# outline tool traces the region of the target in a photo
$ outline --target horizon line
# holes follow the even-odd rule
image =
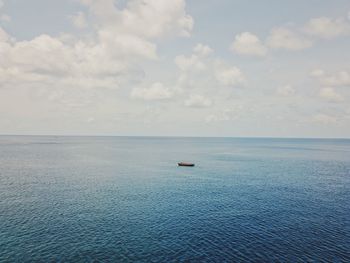
[[[6,136],[28,136],[37,137],[41,136],[46,137],[124,137],[147,138],[225,138],[248,139],[308,139],[323,140],[321,139],[328,140],[350,140],[350,137],[346,138],[347,137],[291,137],[285,136],[287,137],[261,136],[202,136],[180,135],[107,135],[99,134],[101,135],[95,134],[91,135],[85,134],[75,134],[77,135],[71,134],[0,134],[1,137]]]

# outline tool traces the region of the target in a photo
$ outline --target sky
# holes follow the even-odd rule
[[[239,0],[32,0],[0,0],[0,134],[164,136],[295,137],[350,138],[350,0],[327,1],[323,0],[269,0],[263,1]]]

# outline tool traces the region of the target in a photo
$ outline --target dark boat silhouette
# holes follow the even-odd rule
[[[194,163],[180,162],[179,161],[178,166],[181,166],[192,167],[196,165]]]

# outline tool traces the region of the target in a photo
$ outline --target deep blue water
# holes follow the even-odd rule
[[[138,138],[116,137],[48,137],[0,136],[0,262],[186,262],[350,262],[350,140],[205,138]],[[197,163],[195,168],[177,167],[177,161],[189,161]]]

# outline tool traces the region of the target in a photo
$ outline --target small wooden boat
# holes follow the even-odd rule
[[[192,167],[196,165],[194,163],[180,162],[179,161],[178,166],[181,166]]]

